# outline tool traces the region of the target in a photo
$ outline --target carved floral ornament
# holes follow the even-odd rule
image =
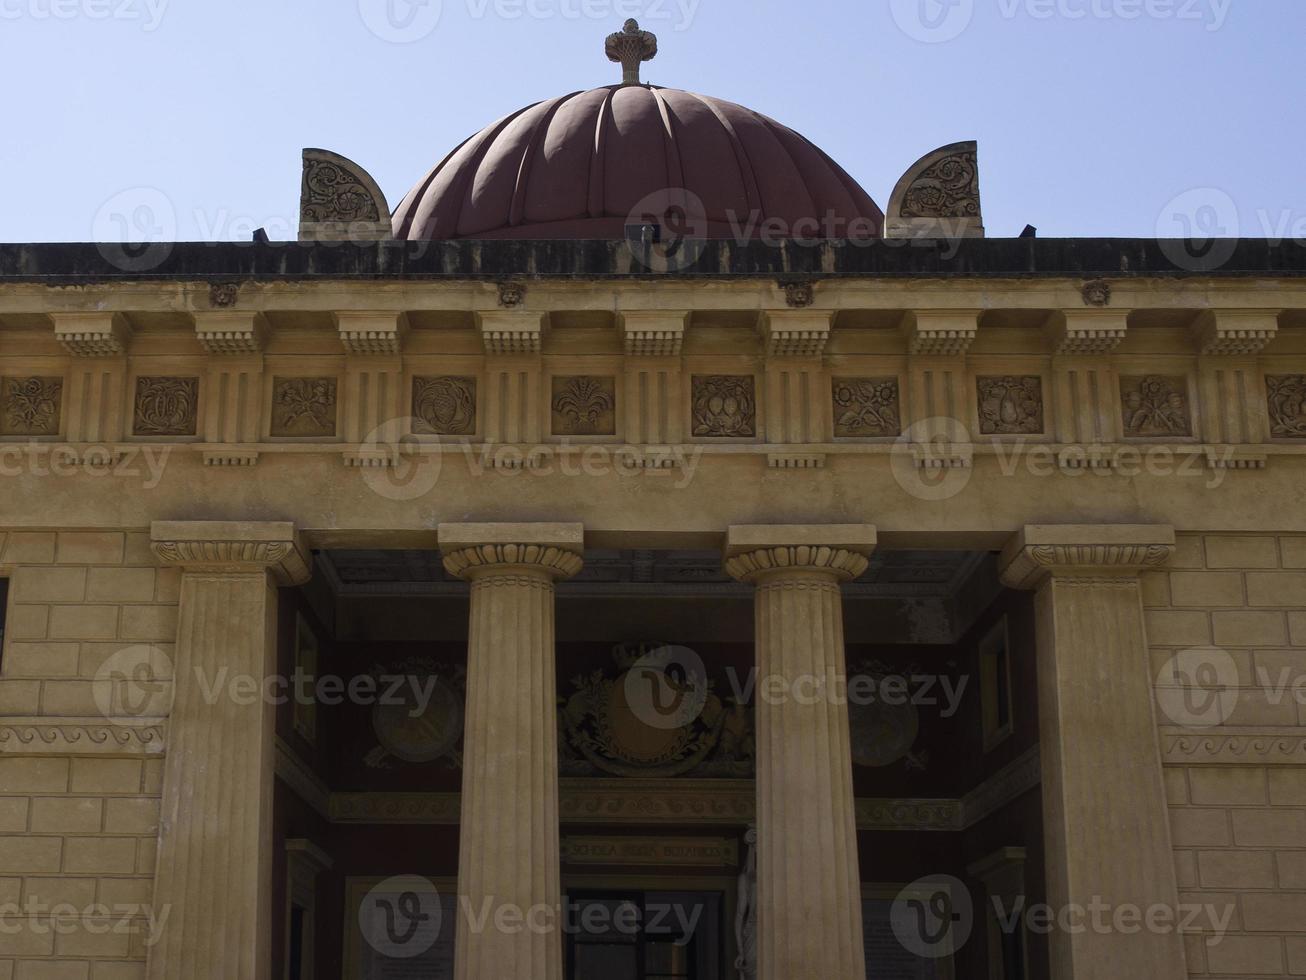
[[[7,377],[0,380],[0,435],[56,435],[59,431],[63,382],[61,378],[45,377],[29,377],[23,378]]]
[[[872,377],[868,378],[837,378],[832,381],[835,435],[839,437],[898,437],[901,433],[901,418],[899,384],[897,377]]]
[[[339,221],[381,221],[381,215],[372,194],[359,175],[338,161],[306,157],[304,164],[301,211],[301,221],[313,223]]]
[[[446,435],[472,435],[476,430],[476,379],[471,377],[439,376],[435,377],[415,377],[413,381],[412,404],[415,433]]]
[[[194,436],[197,430],[199,379],[195,377],[164,377],[142,376],[137,378],[133,427],[133,434],[147,436]]]
[[[1148,375],[1120,378],[1124,433],[1130,437],[1190,437],[1193,432],[1187,390],[1187,379],[1181,376]]]
[[[756,435],[756,401],[753,376],[702,375],[692,377],[692,430],[695,437],[752,437]]]
[[[273,387],[271,434],[275,436],[334,436],[336,429],[336,411],[337,381],[333,378],[274,378]]]
[[[938,218],[943,217],[974,218],[980,215],[977,154],[971,149],[946,156],[927,167],[914,179],[905,192],[901,208],[901,216],[905,218]]]
[[[612,435],[616,432],[615,413],[615,381],[613,377],[576,376],[572,377],[554,377],[552,381],[552,432],[558,435]]]
[[[1288,438],[1297,439],[1306,438],[1306,375],[1272,375],[1266,377],[1267,393],[1267,402],[1271,425],[1271,436],[1275,438]]]
[[[977,377],[978,407],[981,434],[1037,434],[1044,432],[1044,409],[1041,377],[1036,376]]]

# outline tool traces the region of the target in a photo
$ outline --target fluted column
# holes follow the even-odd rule
[[[862,574],[875,544],[875,529],[866,525],[734,526],[727,532],[726,569],[734,578],[755,584],[757,782],[758,980],[864,980],[860,884],[852,777],[840,582]]]
[[[1173,552],[1175,537],[1171,527],[1127,525],[1047,525],[1025,527],[1004,551],[1002,579],[1009,587],[1035,590],[1040,736],[1048,900],[1054,910],[1104,908],[1107,923],[1120,909],[1177,910],[1179,900],[1154,709],[1154,699],[1138,572],[1164,564]],[[1054,929],[1049,936],[1052,974],[1060,980],[1118,980],[1123,977],[1181,980],[1186,976],[1182,939],[1176,930],[1099,930],[1080,912],[1085,929]]]
[[[458,875],[460,903],[454,977],[466,980],[561,980],[563,969],[559,831],[557,719],[554,620],[554,580],[573,576],[580,568],[584,529],[579,524],[444,524],[437,529],[447,571],[472,582]]]
[[[183,567],[174,671],[175,698],[168,724],[154,907],[169,913],[158,943],[149,950],[147,972],[149,980],[267,980],[271,970],[272,826],[274,707],[269,699],[234,697],[223,682],[246,676],[261,680],[275,671],[276,586],[308,580],[307,558],[290,523],[157,522],[151,527],[152,547],[160,562]]]

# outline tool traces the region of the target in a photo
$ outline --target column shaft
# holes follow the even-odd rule
[[[759,683],[782,677],[783,699],[757,699],[757,799],[759,915],[759,977],[763,980],[858,980],[864,976],[860,887],[847,706],[825,697],[807,698],[810,677],[828,681],[845,675],[840,589],[833,575],[801,571],[777,574],[757,586],[755,621]]]
[[[1054,910],[1084,910],[1080,929],[1055,928],[1049,936],[1052,975],[1065,980],[1115,980],[1122,977],[1181,980],[1186,976],[1182,937],[1174,926],[1179,899],[1154,708],[1154,698],[1138,571],[1164,563],[1173,549],[1173,529],[1129,526],[1028,526],[1007,551],[1003,579],[1011,587],[1036,589],[1037,666],[1048,901]],[[1115,927],[1115,914],[1122,909],[1139,909],[1137,932]],[[1171,915],[1168,929],[1148,928],[1147,915],[1153,908]],[[1107,923],[1106,930],[1093,927],[1097,919]]]
[[[264,571],[251,574],[183,574],[176,659],[176,694],[168,729],[158,863],[154,898],[155,908],[169,910],[169,919],[149,957],[150,980],[208,977],[245,980],[266,977],[270,969],[273,743],[273,707],[259,696],[252,704],[237,704],[222,687],[217,700],[209,704],[204,689],[238,674],[262,678],[273,670],[275,594]]]
[[[148,980],[267,980],[271,971],[272,817],[275,711],[271,700],[232,685],[241,677],[262,681],[275,672],[276,585],[306,580],[308,567],[291,525],[279,523],[159,522],[152,526],[152,548],[163,563],[183,566],[174,670],[174,702],[168,723],[158,857],[153,906],[168,918],[157,943],[148,951]]]
[[[583,527],[573,524],[443,524],[437,529],[447,571],[471,581],[471,598],[459,860],[459,914],[455,958],[456,980],[561,980],[563,971],[554,606],[554,580],[571,576],[582,568]]]
[[[806,526],[732,526],[727,533],[726,570],[732,577],[755,584],[757,802],[758,980],[865,980],[861,908],[861,889],[853,788],[840,582],[864,573],[876,541],[875,528],[865,525],[814,525]]]
[[[472,583],[459,867],[459,896],[476,919],[490,912],[481,931],[474,931],[467,915],[459,919],[455,976],[461,980],[559,980],[562,969],[561,931],[557,919],[561,904],[554,631],[554,592],[551,578],[544,571],[518,568],[482,573]],[[502,907],[526,915],[518,932],[499,931],[494,917]]]

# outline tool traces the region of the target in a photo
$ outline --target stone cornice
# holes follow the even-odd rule
[[[1146,569],[1159,567],[1168,561],[1174,550],[1175,537],[1173,528],[1165,525],[1027,525],[1017,534],[1003,551],[1000,562],[1002,582],[1010,588],[1034,589],[1049,576],[1063,575],[1108,577],[1130,575]]]
[[[1001,769],[963,797],[960,802],[964,827],[970,827],[991,815],[1004,806],[1041,784],[1041,758],[1038,746],[1034,746]]]
[[[165,751],[165,720],[160,718],[127,719],[110,721],[102,718],[41,717],[0,717],[0,755],[49,756],[162,757]]]
[[[302,584],[311,577],[308,555],[292,523],[284,522],[197,522],[167,521],[151,524],[151,549],[162,563],[182,566],[189,571],[244,573],[266,570],[282,585]]]
[[[1240,728],[1220,727],[1208,729],[1191,729],[1163,726],[1160,731],[1163,763],[1167,765],[1306,765],[1306,733],[1300,728]]]

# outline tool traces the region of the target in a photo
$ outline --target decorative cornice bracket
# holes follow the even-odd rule
[[[625,352],[634,356],[680,356],[689,315],[688,311],[668,312],[641,312],[621,313],[620,324]]]
[[[264,314],[250,311],[209,311],[194,313],[196,338],[209,354],[240,354],[259,353],[263,348],[269,328]]]
[[[1220,356],[1254,355],[1258,353],[1278,335],[1278,312],[1262,310],[1242,311],[1220,310],[1207,312],[1200,317],[1194,327],[1202,354]]]
[[[96,312],[92,313],[50,313],[54,326],[55,338],[68,354],[77,357],[90,357],[113,356],[125,353],[132,330],[123,313]]]
[[[907,324],[909,351],[914,354],[939,355],[964,355],[968,351],[978,332],[979,310],[959,310],[955,311],[932,311],[915,313],[913,321]]]
[[[766,348],[769,356],[820,357],[825,351],[830,335],[833,317],[830,311],[769,311],[762,317],[762,325],[766,340]]]
[[[478,315],[478,322],[486,354],[536,354],[541,352],[546,318],[539,312],[496,312],[483,312]]]
[[[346,352],[352,354],[401,354],[403,339],[409,328],[407,315],[393,312],[340,312],[335,315],[339,335]]]

